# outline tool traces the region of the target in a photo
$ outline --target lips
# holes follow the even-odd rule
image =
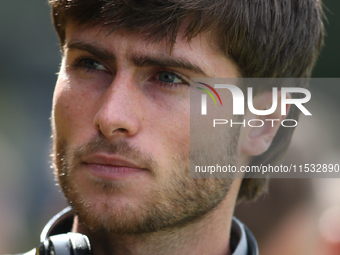
[[[142,166],[123,157],[118,155],[110,155],[103,153],[98,153],[90,155],[84,158],[83,163],[90,172],[94,175],[101,178],[116,180],[116,179],[123,178],[136,174],[143,172],[148,169],[146,169]]]
[[[95,154],[85,157],[85,159],[83,160],[85,164],[94,164],[123,167],[138,168],[142,169],[144,168],[135,163],[120,156],[116,155],[107,155],[103,153],[98,153],[96,154]]]

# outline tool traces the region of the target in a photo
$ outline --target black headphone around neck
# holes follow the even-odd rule
[[[87,236],[82,234],[78,233],[69,232],[72,228],[74,217],[74,213],[71,207],[67,207],[59,213],[52,218],[45,226],[41,234],[40,238],[40,242],[39,246],[35,249],[35,255],[91,255],[92,253],[90,242]]]
[[[79,233],[74,233],[68,232],[70,233],[56,235],[48,237],[45,241],[41,242],[36,249],[36,255],[91,255],[92,253],[91,246],[88,237]]]

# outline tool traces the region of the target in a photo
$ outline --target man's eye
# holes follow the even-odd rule
[[[90,59],[84,59],[80,61],[82,62],[82,65],[83,67],[88,69],[99,70],[107,71],[106,67],[100,63],[94,60]]]
[[[161,82],[166,83],[186,83],[181,78],[174,74],[170,72],[165,71],[161,71],[163,72],[160,72],[158,78]]]

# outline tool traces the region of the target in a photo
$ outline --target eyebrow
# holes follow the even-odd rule
[[[140,67],[153,67],[151,66],[169,67],[183,69],[185,69],[189,71],[209,77],[209,75],[199,66],[191,62],[186,59],[178,57],[175,58],[167,55],[161,54],[157,54],[157,56],[148,56],[137,54],[132,54],[131,56],[131,60],[135,66]]]
[[[79,41],[72,41],[67,43],[66,43],[63,48],[64,53],[65,51],[65,49],[75,50],[79,50],[86,51],[91,54],[103,60],[107,60],[109,61],[116,62],[116,58],[114,54],[103,48],[98,47],[89,43],[87,43]]]
[[[137,53],[133,53],[128,55],[128,59],[134,66],[139,67],[167,67],[183,69],[202,75],[209,78],[210,76],[204,71],[202,67],[193,63],[186,59],[179,57],[173,57],[163,53],[160,53],[148,55]],[[65,49],[86,51],[91,54],[102,60],[113,62],[117,62],[116,56],[111,52],[101,47],[89,43],[78,41],[72,41],[64,44],[64,53]]]

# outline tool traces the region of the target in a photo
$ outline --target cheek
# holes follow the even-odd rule
[[[72,86],[71,88],[69,85],[69,81],[63,78],[59,78],[56,87],[54,94],[53,101],[53,113],[55,133],[58,137],[62,137],[67,140],[69,144],[75,141],[71,139],[80,140],[85,136],[86,130],[92,123],[90,114],[91,102],[86,94],[83,90],[76,89]]]
[[[182,156],[188,155],[190,148],[190,103],[189,98],[183,98],[180,100],[164,100],[162,106],[150,108],[153,109],[150,113],[151,119],[148,126],[151,137],[150,141],[153,145],[152,148],[157,156],[165,161],[164,164],[167,164],[169,161]]]

